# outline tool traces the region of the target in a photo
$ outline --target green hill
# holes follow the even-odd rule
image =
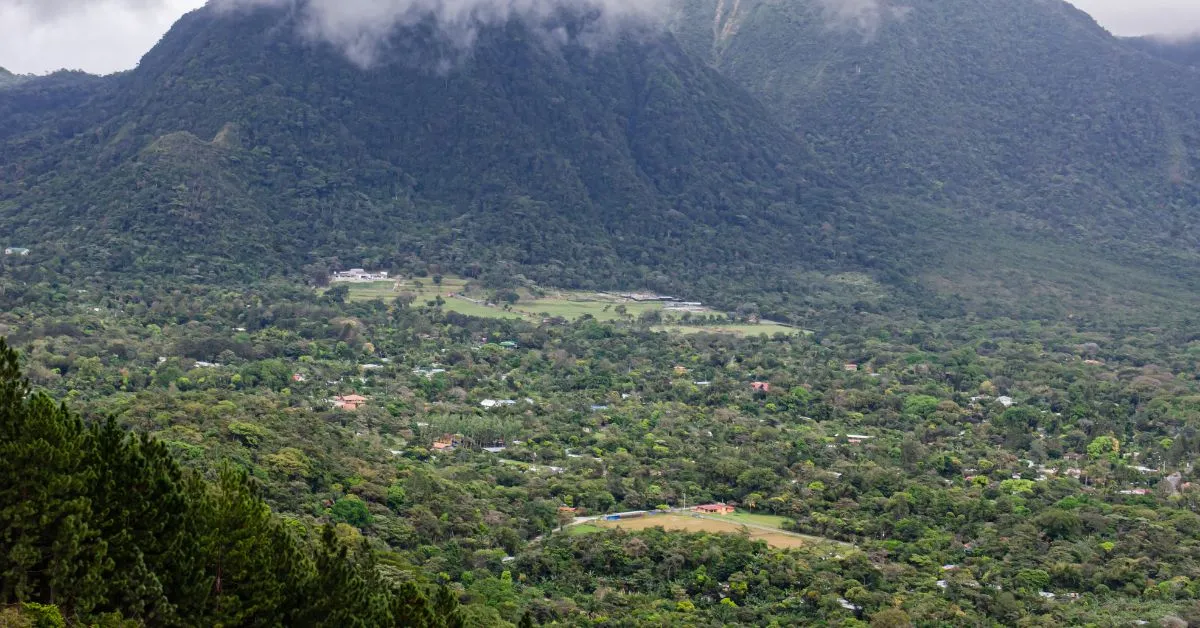
[[[1188,80],[1179,67],[1137,52],[1065,2],[968,0],[963,2],[858,3],[858,13],[818,0],[795,2],[682,0],[675,28],[686,47],[756,95],[838,172],[874,196],[898,193],[943,205],[978,238],[1003,241],[1009,233],[1052,250],[1065,243],[1083,250],[1062,257],[1106,258],[1130,266],[1152,266],[1158,275],[1190,274],[1199,237],[1194,165],[1200,150],[1196,102],[1200,102],[1200,82]],[[1004,266],[1021,267],[1022,262],[1010,259]]]
[[[1200,37],[1182,38],[1172,38],[1148,36],[1124,38],[1126,43],[1153,56],[1185,66],[1200,67]]]
[[[671,34],[639,28],[624,31],[608,44],[551,43],[520,19],[481,28],[472,52],[447,65],[428,23],[398,30],[381,65],[362,70],[329,46],[300,39],[294,12],[264,9],[227,15],[205,8],[185,16],[133,71],[105,79],[67,75],[34,80],[0,93],[0,109],[16,112],[0,161],[0,227],[63,275],[158,281],[244,281],[270,275],[304,277],[354,265],[417,271],[429,264],[497,285],[533,281],[563,288],[637,287],[690,294],[729,307],[758,307],[774,319],[903,307],[935,317],[977,313],[1057,318],[1074,312],[1187,311],[1197,300],[1196,188],[1192,176],[1200,86],[1176,80],[1180,68],[1132,50],[1066,4],[1051,2],[913,2],[903,10],[867,3],[861,13],[834,12],[827,3],[687,0]],[[581,33],[595,16],[563,13],[551,27]]]
[[[400,61],[361,71],[331,49],[277,36],[290,27],[288,14],[269,10],[232,18],[202,10],[185,17],[139,65],[90,102],[90,127],[59,146],[38,145],[9,161],[0,219],[25,242],[52,242],[102,268],[202,276],[290,272],[308,263],[401,266],[409,260],[518,269],[554,286],[598,285],[624,278],[643,283],[654,272],[667,284],[666,273],[751,275],[794,263],[837,264],[848,248],[820,231],[829,218],[849,211],[852,195],[831,176],[807,164],[803,148],[752,98],[661,35],[630,33],[625,41],[598,51],[575,45],[552,47],[534,39],[519,21],[483,32],[472,57],[446,73]]]

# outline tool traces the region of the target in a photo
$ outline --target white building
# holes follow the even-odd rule
[[[389,279],[389,273],[386,271],[368,272],[360,268],[353,268],[347,271],[343,271],[334,273],[331,279],[332,282],[363,282],[386,281]]]

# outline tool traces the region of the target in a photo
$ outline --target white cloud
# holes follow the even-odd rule
[[[81,69],[97,73],[107,73],[131,68],[184,12],[203,6],[205,0],[0,0],[0,65],[13,71],[39,73],[62,68]],[[474,31],[471,22],[496,11],[535,10],[549,3],[543,0],[320,0],[309,25],[313,35],[332,40],[361,62],[368,61],[374,53],[379,31],[412,18],[412,6],[432,7],[459,27],[458,36],[470,37]],[[1200,33],[1200,0],[1071,0],[1076,6],[1092,14],[1103,25],[1118,35]],[[849,18],[875,20],[875,0],[821,0],[824,4],[862,9],[849,12]],[[635,11],[662,4],[663,0],[603,0],[619,11]],[[238,0],[262,2],[278,2],[290,0]],[[372,21],[384,10],[382,22]]]
[[[299,6],[303,34],[310,39],[328,42],[343,51],[350,60],[361,66],[372,65],[386,47],[390,36],[397,27],[414,25],[432,16],[444,41],[460,51],[472,47],[481,26],[506,22],[512,18],[520,18],[537,25],[564,8],[594,11],[597,17],[580,37],[585,40],[602,36],[626,18],[643,18],[660,15],[668,6],[669,0],[304,0],[212,0],[218,9],[232,11],[246,7],[269,6]],[[543,33],[554,40],[561,40],[566,34],[560,29]]]
[[[19,73],[42,73],[62,68],[81,69],[95,73],[108,73],[131,68],[183,13],[203,5],[205,0],[0,0],[0,66]]]
[[[1089,13],[1102,25],[1115,34],[1125,36],[1153,34],[1184,35],[1200,33],[1200,0],[1069,0],[1077,7]]]

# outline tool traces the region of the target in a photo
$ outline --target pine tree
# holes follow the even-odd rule
[[[0,338],[0,604],[17,603],[57,606],[68,619],[117,626],[124,617],[137,624],[200,626],[289,626],[458,628],[463,625],[456,598],[449,589],[439,590],[436,610],[415,583],[394,588],[384,581],[367,544],[351,551],[328,526],[319,544],[309,547],[281,523],[265,503],[245,471],[224,467],[213,484],[182,470],[164,445],[147,436],[133,437],[111,420],[85,427],[81,420],[43,394],[31,394],[20,373],[16,354]]]
[[[392,602],[392,615],[395,626],[399,626],[415,628],[441,628],[442,624],[431,607],[426,597],[415,584],[409,582],[401,585]]]
[[[30,395],[27,383],[21,377],[16,353],[0,339],[0,602],[34,602],[58,605],[68,617],[85,614],[103,600],[103,568],[109,563],[105,545],[98,532],[90,526],[92,506],[88,496],[82,422],[43,394]]]
[[[293,625],[292,618],[310,602],[302,597],[314,575],[312,566],[299,550],[296,540],[282,527],[253,487],[244,471],[226,467],[221,470],[216,486],[212,487],[200,511],[205,520],[201,551],[204,556],[205,572],[211,587],[204,610],[204,623],[215,626],[264,625]]]
[[[108,544],[108,554],[113,564],[104,577],[109,591],[104,609],[122,611],[126,616],[151,623],[173,623],[179,620],[174,600],[184,600],[204,593],[202,571],[196,563],[196,534],[191,506],[183,487],[183,473],[164,445],[148,437],[132,438],[111,419],[88,430],[88,456],[91,469],[94,524]]]
[[[433,604],[434,612],[436,616],[442,620],[447,628],[463,628],[464,622],[461,612],[459,608],[460,602],[456,593],[449,587],[444,585],[439,588]]]
[[[379,603],[381,591],[365,578],[361,567],[355,563],[347,547],[337,538],[333,526],[328,525],[323,528],[321,543],[315,550],[315,576],[310,584],[307,599],[309,603],[300,617],[299,623],[304,625],[355,628],[385,625],[389,622],[387,605]]]

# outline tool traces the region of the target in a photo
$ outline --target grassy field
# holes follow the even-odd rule
[[[747,324],[739,324],[732,323],[716,326],[690,326],[676,325],[655,327],[655,331],[668,331],[689,334],[702,333],[731,333],[739,335],[749,335],[756,336],[760,334],[774,335],[776,333],[792,334],[799,333],[811,334],[813,332],[799,330],[795,328],[773,323]]]
[[[575,525],[565,528],[567,534],[571,536],[589,534],[599,532],[603,530],[601,526],[590,523],[585,523],[583,524]]]
[[[430,278],[350,284],[349,300],[354,302],[378,299],[388,301],[406,293],[414,295],[416,303],[423,304],[441,295],[444,309],[471,316],[490,318],[523,318],[533,321],[556,317],[573,321],[587,314],[601,321],[611,321],[626,317],[636,318],[646,312],[665,310],[660,302],[635,302],[612,295],[584,292],[547,292],[539,297],[521,290],[521,299],[507,309],[483,304],[485,294],[469,291],[466,278],[445,275],[438,285]],[[730,323],[704,326],[661,325],[654,328],[659,331],[686,333],[704,332],[749,335],[784,333],[799,333],[796,329],[771,323],[757,325]],[[618,308],[624,308],[624,313],[618,312]]]
[[[782,548],[792,548],[810,545],[812,541],[804,537],[777,530],[770,530],[757,527],[749,527],[731,519],[702,517],[682,513],[678,514],[660,514],[619,521],[598,521],[573,527],[578,528],[586,526],[590,528],[620,528],[630,530],[640,530],[661,527],[669,531],[679,531],[736,534],[746,530],[752,539],[763,540],[773,547]],[[572,529],[572,533],[585,533],[588,531],[578,532]]]
[[[753,525],[782,529],[785,523],[789,520],[783,516],[750,513],[743,511],[738,511],[732,514],[719,516],[721,519],[726,520]]]

